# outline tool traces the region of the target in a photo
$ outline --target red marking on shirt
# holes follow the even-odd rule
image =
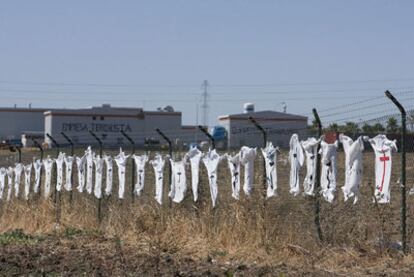
[[[380,192],[382,192],[383,188],[384,181],[385,179],[386,163],[386,162],[390,160],[390,157],[385,155],[385,152],[382,157],[379,158],[382,163],[383,161],[383,173],[382,178],[381,185],[379,189]]]

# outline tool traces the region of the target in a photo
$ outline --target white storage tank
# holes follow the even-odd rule
[[[245,103],[243,107],[244,107],[244,113],[253,113],[254,111],[254,104],[252,103]]]

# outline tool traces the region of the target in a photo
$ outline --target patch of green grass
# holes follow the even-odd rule
[[[43,239],[40,237],[35,237],[24,233],[22,229],[17,229],[12,231],[1,234],[0,235],[0,245],[3,246],[11,244],[28,244],[32,245],[37,243]]]

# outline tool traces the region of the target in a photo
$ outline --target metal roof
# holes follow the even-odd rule
[[[233,119],[236,120],[246,120],[250,117],[253,117],[254,119],[263,120],[296,120],[307,121],[308,117],[304,116],[286,113],[279,112],[268,110],[266,111],[261,111],[245,113],[234,114],[221,116],[220,115],[219,120]]]

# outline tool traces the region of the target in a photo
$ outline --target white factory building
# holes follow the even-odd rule
[[[48,146],[53,146],[51,141],[46,134],[50,135],[60,144],[65,145],[69,143],[63,136],[62,132],[77,145],[97,144],[96,139],[91,135],[90,130],[101,140],[106,147],[128,145],[128,140],[122,135],[121,130],[132,138],[137,146],[141,146],[149,142],[155,144],[165,142],[154,129],[158,128],[168,136],[174,142],[190,143],[204,139],[200,131],[194,126],[182,126],[182,114],[169,106],[155,111],[145,111],[141,108],[112,107],[107,104],[100,106],[81,109],[44,109],[22,108],[0,108],[0,119],[2,124],[0,128],[0,138],[5,139],[19,139],[32,136],[34,134],[43,134],[41,142],[45,142]]]
[[[226,115],[218,117],[219,125],[224,127],[227,132],[227,144],[229,148],[238,148],[244,145],[254,147],[263,145],[262,133],[257,128],[248,117],[251,117],[266,130],[268,141],[271,141],[275,146],[284,147],[284,148],[289,147],[290,138],[293,133],[297,133],[302,138],[306,138],[308,133],[308,117],[269,110],[261,111],[254,111],[254,105],[250,103],[245,103],[243,113]]]

